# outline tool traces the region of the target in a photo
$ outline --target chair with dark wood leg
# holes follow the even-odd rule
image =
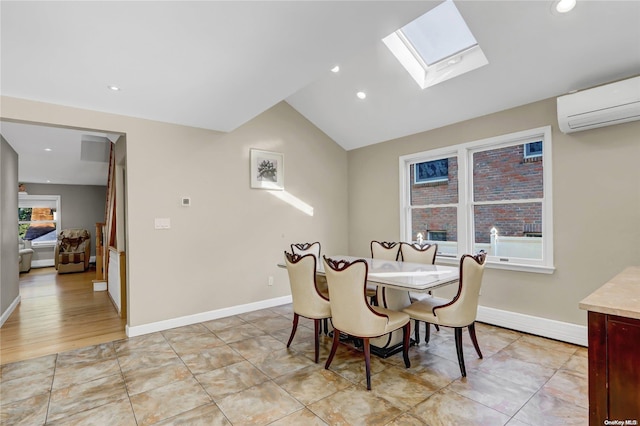
[[[321,246],[320,242],[314,242],[312,243],[295,243],[290,245],[291,249],[291,253],[300,255],[302,256],[310,253],[314,255],[319,263],[321,260]],[[318,290],[325,298],[329,299],[328,289],[325,276],[320,275],[316,275],[316,286]],[[328,319],[323,319],[323,327],[325,335],[329,333],[329,326]]]
[[[429,335],[429,324],[437,324],[441,326],[452,327],[455,331],[455,339],[457,355],[462,376],[466,377],[462,341],[462,331],[464,327],[468,327],[470,337],[480,359],[483,357],[477,340],[475,329],[475,322],[477,314],[479,295],[486,257],[486,253],[482,252],[477,255],[463,255],[460,261],[459,285],[456,296],[451,301],[434,297],[415,302],[403,310],[413,319],[426,322],[426,329],[425,338],[428,343]]]
[[[287,267],[292,295],[294,316],[291,334],[286,346],[289,347],[295,335],[297,328],[300,315],[314,320],[314,329],[315,361],[317,364],[319,357],[319,338],[321,321],[331,317],[331,310],[329,300],[318,291],[316,284],[316,257],[312,254],[307,254],[302,256],[285,252],[285,262]]]
[[[333,342],[330,354],[325,365],[326,370],[330,366],[340,341],[340,332],[362,340],[365,360],[367,390],[371,390],[370,363],[370,338],[381,336],[401,328],[403,329],[403,352],[405,367],[410,368],[408,353],[410,333],[410,319],[407,314],[376,306],[371,306],[368,302],[366,294],[366,282],[368,267],[365,260],[361,259],[350,262],[343,260],[335,260],[324,258],[324,267],[331,296],[330,300],[334,330]]]
[[[400,248],[399,259],[405,262],[431,264],[435,263],[438,245],[436,244],[419,244],[400,242]],[[412,302],[422,300],[426,297],[431,297],[431,290],[427,293],[420,293],[410,292],[410,297]],[[416,344],[420,344],[419,329],[419,321],[415,319],[415,326],[414,331]],[[436,323],[434,326],[438,332],[439,331],[439,327]]]

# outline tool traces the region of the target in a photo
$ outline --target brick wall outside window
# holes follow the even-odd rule
[[[426,240],[428,230],[437,231],[446,231],[446,241],[457,241],[457,207],[443,207],[441,208],[431,208],[413,209],[412,214],[413,234],[414,238],[418,232],[422,233]]]
[[[538,198],[543,198],[543,166],[542,157],[524,159],[524,144],[473,153],[474,171],[474,201],[493,201]],[[490,243],[490,229],[495,226],[501,236],[523,236],[527,233],[540,233],[542,228],[542,203],[508,204],[476,206],[474,210],[475,243]],[[456,157],[450,157],[449,162],[449,179],[444,182],[414,184],[413,167],[411,167],[411,206],[458,203],[458,165]],[[425,237],[428,230],[447,231],[447,241],[457,241],[457,212],[455,207],[412,209],[412,235],[422,232]]]
[[[527,203],[523,204],[485,205],[479,206],[475,206],[474,210],[475,230],[475,243],[489,243],[491,228],[495,227],[499,232],[499,236],[510,236],[521,237],[525,235],[525,232],[541,232],[541,227],[542,207],[541,203]]]
[[[542,177],[543,167],[542,157],[537,157],[538,161],[524,160],[524,144],[474,153],[473,157],[474,167],[474,201],[490,201],[516,199],[543,198],[543,181]]]

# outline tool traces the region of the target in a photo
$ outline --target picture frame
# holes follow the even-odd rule
[[[255,149],[250,149],[251,188],[257,189],[280,190],[284,190],[284,155],[280,153]]]

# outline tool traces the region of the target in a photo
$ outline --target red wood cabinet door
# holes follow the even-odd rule
[[[631,420],[640,421],[640,320],[614,316],[608,316],[607,325],[607,358],[609,393],[609,420]]]

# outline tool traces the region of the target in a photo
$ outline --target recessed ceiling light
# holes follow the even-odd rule
[[[51,181],[47,179],[46,182],[47,183],[51,183]]]
[[[113,85],[108,85],[107,88],[113,91],[119,91],[121,90],[120,87]]]
[[[360,91],[358,92],[357,92],[356,96],[360,99],[365,99],[367,95],[366,94],[365,92]]]
[[[558,1],[555,7],[558,13],[565,13],[570,11],[574,8],[576,4],[576,0],[561,0],[559,1]]]
[[[334,66],[331,70],[331,72],[335,73],[339,72],[340,68],[337,64],[336,66]]]
[[[53,150],[50,148],[45,148],[44,151],[50,152]]]

